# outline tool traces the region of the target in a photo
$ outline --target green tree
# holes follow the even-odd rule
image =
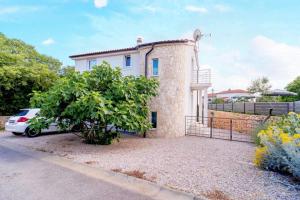
[[[61,67],[61,62],[51,57],[40,54],[35,50],[33,46],[27,44],[20,40],[7,38],[4,34],[0,33],[0,115],[8,115],[12,114],[21,108],[28,107],[31,94],[34,90],[39,91],[44,91],[48,89],[58,77],[58,73]]]
[[[48,56],[38,53],[33,46],[29,45],[22,41],[17,39],[11,39],[7,38],[4,34],[0,33],[0,67],[7,66],[19,66],[23,67],[40,66],[45,66],[49,68],[51,70],[57,73],[60,70],[62,63],[58,60]]]
[[[14,113],[21,108],[29,107],[29,102],[31,94],[34,90],[39,91],[44,91],[48,89],[53,83],[57,78],[56,73],[43,66],[24,67],[18,66],[19,67],[11,66],[0,67],[0,115],[10,115]]]
[[[258,78],[254,80],[253,79],[250,85],[247,90],[248,90],[248,92],[252,94],[257,93],[263,94],[269,91],[271,88],[272,87],[270,83],[268,78],[266,77],[260,77],[262,78]]]
[[[261,97],[257,98],[257,102],[277,102],[278,100],[278,98],[270,96],[263,96],[263,94],[267,93],[271,88],[272,87],[268,78],[266,77],[260,77],[262,78],[258,78],[254,80],[253,79],[250,85],[247,89],[249,93],[254,94],[254,93],[258,93],[262,95]]]
[[[288,91],[297,93],[297,96],[286,97],[282,97],[282,101],[289,102],[293,101],[297,101],[300,100],[300,76],[297,76],[299,77],[295,77],[297,78],[295,79],[290,83],[286,86],[286,90],[288,90]]]
[[[60,73],[59,71],[60,76],[68,76],[66,75],[71,74],[75,72],[75,67],[73,66],[65,66],[61,68]]]
[[[150,99],[157,95],[158,83],[156,79],[147,79],[143,76],[139,77],[127,76],[129,77],[122,77],[120,69],[112,69],[108,63],[104,62],[99,66],[95,66],[92,71],[82,73],[76,72],[70,73],[60,79],[49,91],[35,94],[31,100],[32,106],[41,108],[41,115],[31,120],[30,125],[31,129],[35,132],[39,132],[43,128],[47,127],[51,121],[45,119],[56,119],[61,127],[75,127],[80,130],[82,136],[87,143],[96,144],[110,144],[114,138],[118,137],[118,130],[124,130],[142,132],[149,130],[152,124],[148,121],[149,109],[147,105]]]

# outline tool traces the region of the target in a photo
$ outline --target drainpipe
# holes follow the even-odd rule
[[[147,79],[148,75],[148,57],[150,54],[154,49],[154,43],[151,47],[151,48],[145,55],[145,76]]]
[[[152,44],[151,48],[145,55],[145,76],[147,79],[148,75],[148,57],[150,54],[154,49],[154,44]],[[144,138],[146,138],[146,132],[144,132],[143,135]]]

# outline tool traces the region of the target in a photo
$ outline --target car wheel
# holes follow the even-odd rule
[[[11,133],[17,136],[20,136],[24,134],[22,133],[13,132]]]
[[[25,130],[27,131],[25,132],[26,136],[30,138],[39,136],[40,134],[40,132],[37,132],[29,128]]]

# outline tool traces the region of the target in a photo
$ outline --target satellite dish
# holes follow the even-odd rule
[[[202,37],[203,35],[199,29],[196,29],[194,32],[193,37],[195,41],[199,41]]]

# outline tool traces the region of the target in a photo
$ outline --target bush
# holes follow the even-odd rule
[[[296,179],[300,179],[300,114],[290,113],[288,115],[283,117],[278,121],[270,123],[266,129],[259,131],[258,135],[260,142],[260,146],[256,150],[254,164],[264,169],[280,172],[285,174],[289,174],[293,175]]]
[[[143,76],[137,77],[129,76],[123,77],[119,68],[114,69],[107,63],[105,62],[100,65],[94,67],[92,71],[87,71],[82,73],[71,71],[64,77],[60,78],[47,92],[36,92],[31,100],[32,106],[41,108],[40,116],[35,118],[30,121],[30,127],[35,131],[39,131],[44,128],[47,128],[51,122],[48,119],[56,120],[61,128],[67,129],[74,128],[80,132],[86,143],[93,144],[111,144],[113,139],[118,138],[119,135],[118,130],[124,130],[140,132],[145,132],[151,128],[151,124],[148,119],[149,113],[149,109],[147,104],[151,98],[157,95],[158,81],[153,78],[148,79]]]

